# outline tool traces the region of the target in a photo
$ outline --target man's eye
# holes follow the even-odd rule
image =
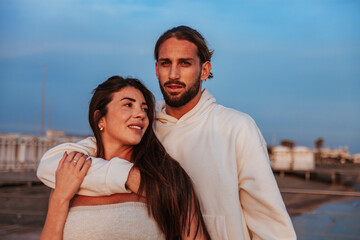
[[[123,106],[131,107],[132,105],[132,103],[127,103]]]
[[[163,66],[167,66],[171,63],[167,62],[163,61],[165,62],[161,62],[160,65]]]
[[[185,62],[187,61],[180,63],[184,66],[190,66],[192,64],[189,62]]]

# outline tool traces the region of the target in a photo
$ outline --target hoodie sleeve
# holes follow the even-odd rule
[[[254,121],[249,117],[247,124],[243,129],[237,138],[237,153],[238,175],[239,190],[240,202],[243,208],[244,216],[252,239],[296,239],[295,232],[290,218],[287,212],[275,179],[272,172],[267,152],[266,144],[261,134]]]
[[[132,168],[133,164],[126,160],[115,157],[109,161],[99,158],[92,157],[92,164],[77,194],[89,196],[99,196],[110,195],[116,193],[129,193],[125,186],[131,167]],[[87,138],[77,143],[65,143],[57,146],[47,151],[40,161],[37,171],[37,177],[46,185],[51,188],[55,188],[55,173],[59,162],[65,152],[77,151],[90,156],[95,156],[96,152],[96,144],[93,138]]]

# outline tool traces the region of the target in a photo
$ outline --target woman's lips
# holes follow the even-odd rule
[[[144,127],[144,124],[138,123],[136,124],[131,124],[128,126],[130,129],[135,131],[141,133]]]

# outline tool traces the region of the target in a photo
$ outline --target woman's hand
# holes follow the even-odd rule
[[[39,240],[63,240],[63,232],[69,208],[70,201],[77,192],[91,164],[91,158],[80,153],[72,152],[69,155],[65,153],[59,163],[56,174],[55,188],[50,195],[48,211],[44,227]]]
[[[77,192],[91,164],[91,158],[87,158],[89,157],[80,153],[75,152],[71,152],[69,155],[65,152],[59,163],[58,167],[56,171],[55,184],[55,189],[52,194],[52,197],[62,201],[70,201],[74,196]]]

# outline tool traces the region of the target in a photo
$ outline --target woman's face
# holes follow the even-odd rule
[[[103,127],[103,131],[101,132],[104,143],[111,144],[111,143],[118,144],[121,146],[131,146],[139,144],[149,124],[149,120],[147,114],[147,105],[144,97],[141,91],[131,86],[123,88],[117,92],[113,93],[113,97],[107,106],[108,110],[106,116],[102,117],[99,122],[98,127]]]

